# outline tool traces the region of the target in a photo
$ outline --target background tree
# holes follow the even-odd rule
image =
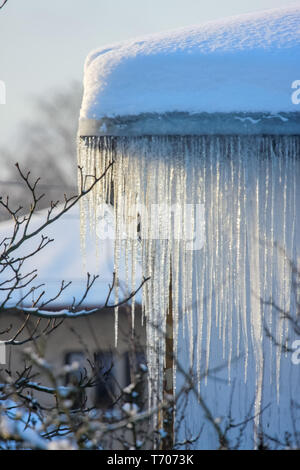
[[[62,200],[65,194],[75,194],[77,189],[76,144],[77,121],[82,93],[81,85],[74,81],[65,90],[49,93],[49,96],[37,98],[34,107],[35,111],[32,120],[22,124],[17,132],[16,140],[10,148],[4,147],[0,148],[1,169],[0,186],[2,194],[9,192],[11,202],[16,206],[28,206],[31,197],[22,181],[16,177],[14,165],[16,161],[20,162],[24,173],[31,171],[33,179],[41,178],[39,188],[46,194],[38,206],[42,209],[50,206],[51,201]],[[4,220],[8,216],[7,212],[0,207],[0,220]]]

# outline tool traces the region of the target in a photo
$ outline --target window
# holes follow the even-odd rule
[[[97,378],[94,393],[94,405],[104,410],[111,410],[115,403],[122,393],[123,389],[132,383],[136,383],[133,393],[129,393],[123,397],[127,402],[134,401],[142,409],[144,408],[146,391],[146,375],[143,370],[143,365],[145,368],[146,360],[145,355],[141,350],[134,353],[126,352],[120,355],[114,354],[109,350],[105,351],[98,351],[94,356],[94,360]],[[68,373],[66,379],[66,385],[72,386],[77,386],[86,374],[85,365],[85,356],[84,352],[79,351],[66,353],[65,360],[65,364],[71,365],[75,363],[79,364],[78,368]],[[72,409],[79,409],[84,402],[86,398],[85,390],[78,390],[78,393],[73,398],[73,402]]]
[[[96,363],[98,370],[98,381],[96,389],[96,394],[95,405],[101,408],[112,408],[115,401],[121,394],[123,389],[136,381],[136,373],[138,372],[140,377],[135,388],[135,395],[126,397],[128,401],[134,400],[142,409],[145,401],[145,375],[140,367],[140,364],[146,364],[145,356],[142,351],[132,354],[127,352],[121,355],[113,355],[111,351],[101,351],[96,354]]]
[[[78,368],[68,373],[66,377],[66,386],[78,386],[85,374],[84,363],[84,354],[81,352],[68,352],[65,357],[65,365],[71,365],[76,363],[78,364]],[[85,391],[78,389],[73,396],[73,403],[70,409],[76,409],[80,408],[83,404],[86,398]]]
[[[95,405],[101,408],[111,408],[116,398],[116,388],[117,384],[116,373],[116,368],[114,364],[113,355],[111,351],[100,351],[95,356],[95,364],[98,370],[98,375],[97,380]]]
[[[132,383],[136,383],[134,390],[134,396],[130,397],[128,401],[133,401],[139,406],[140,410],[144,409],[146,404],[146,392],[147,388],[146,386],[147,382],[146,377],[148,376],[144,373],[147,371],[146,363],[147,363],[145,354],[143,350],[138,350],[133,353],[126,353],[126,359],[128,374],[128,384]]]

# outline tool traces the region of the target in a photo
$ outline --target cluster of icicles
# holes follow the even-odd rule
[[[156,406],[163,398],[163,374],[165,355],[166,318],[169,304],[170,275],[173,309],[174,357],[184,361],[187,372],[190,366],[196,372],[198,387],[204,383],[200,378],[219,361],[226,361],[228,382],[231,377],[232,361],[241,356],[245,368],[243,380],[247,381],[250,354],[254,364],[256,381],[255,415],[260,411],[264,368],[268,369],[269,378],[278,394],[282,350],[274,344],[284,344],[288,337],[289,321],[281,317],[271,304],[286,312],[294,308],[291,290],[291,267],[289,261],[297,259],[296,246],[298,192],[300,137],[266,136],[148,136],[143,137],[81,137],[79,145],[79,163],[87,175],[104,173],[110,162],[115,162],[107,176],[97,184],[82,207],[82,230],[84,234],[87,217],[96,228],[100,207],[113,199],[115,227],[115,272],[118,279],[121,264],[125,266],[125,292],[133,291],[141,280],[139,273],[150,280],[143,287],[143,315],[147,330],[147,355],[149,374],[149,394],[150,406]],[[116,303],[120,298],[120,287],[117,281],[115,291]],[[133,299],[132,304],[132,328],[135,324]],[[116,341],[118,332],[118,311],[116,310]],[[180,350],[185,344],[189,345],[188,352]]]

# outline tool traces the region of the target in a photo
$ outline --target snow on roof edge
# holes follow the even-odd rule
[[[300,112],[297,113],[207,113],[195,114],[183,113],[147,114],[143,113],[137,116],[119,116],[115,118],[89,119],[81,119],[79,123],[78,134],[79,137],[99,136],[131,136],[160,135],[271,135],[300,135]]]

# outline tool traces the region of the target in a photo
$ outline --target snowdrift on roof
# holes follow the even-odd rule
[[[108,118],[137,116],[142,114],[187,113],[288,113],[299,112],[299,106],[292,102],[292,83],[300,77],[300,7],[296,6],[233,17],[196,26],[150,36],[112,45],[92,52],[85,61],[84,94],[80,115],[81,121]]]

